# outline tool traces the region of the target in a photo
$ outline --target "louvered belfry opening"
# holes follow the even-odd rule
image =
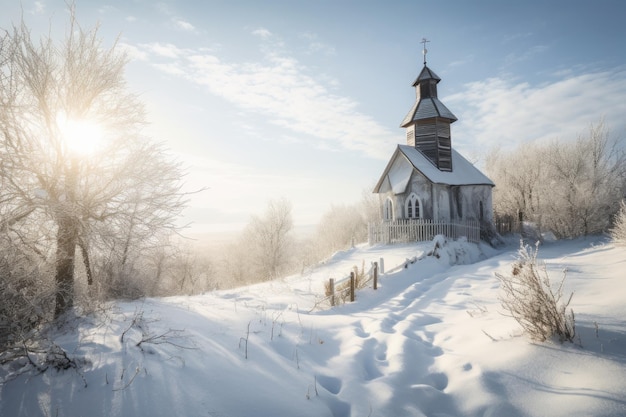
[[[407,144],[416,148],[423,154],[441,171],[453,171],[451,152],[451,133],[450,124],[458,119],[453,115],[437,97],[437,85],[441,79],[425,65],[413,85],[416,90],[416,102],[403,121],[401,127],[406,128]]]
[[[447,120],[439,118],[430,118],[416,121],[414,130],[415,132],[415,147],[419,150],[437,166],[441,171],[452,171],[451,151],[450,122]]]

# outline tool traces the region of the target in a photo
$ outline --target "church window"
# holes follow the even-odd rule
[[[415,193],[411,193],[406,202],[405,209],[405,217],[408,219],[417,219],[422,217],[421,209],[422,210],[419,198]]]
[[[484,212],[483,203],[481,200],[479,203],[479,220],[484,220]]]
[[[383,206],[383,219],[386,220],[393,220],[393,203],[390,198],[387,198],[384,203]]]

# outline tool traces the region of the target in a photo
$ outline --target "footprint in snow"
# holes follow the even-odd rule
[[[321,375],[317,377],[317,381],[321,387],[325,389],[329,392],[335,395],[339,393],[342,387],[342,381],[335,377]]]

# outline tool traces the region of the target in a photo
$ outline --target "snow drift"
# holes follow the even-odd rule
[[[489,248],[464,242],[432,243],[395,246],[360,247],[335,255],[330,261],[302,275],[243,288],[191,297],[176,297],[113,303],[96,315],[68,321],[62,330],[48,335],[78,366],[60,370],[50,368],[41,374],[24,362],[3,365],[0,369],[0,416],[276,416],[626,416],[626,339],[623,319],[626,315],[626,290],[621,272],[626,263],[626,251],[601,241],[578,240],[548,244],[538,253],[551,271],[568,268],[567,290],[576,291],[571,306],[577,313],[578,340],[575,344],[531,343],[521,332],[514,320],[501,314],[498,282],[493,273],[509,267],[517,247],[496,253]],[[357,301],[333,309],[319,306],[326,280],[346,274],[353,266],[374,261],[384,258],[387,272],[381,276],[378,290],[365,289],[357,293]]]

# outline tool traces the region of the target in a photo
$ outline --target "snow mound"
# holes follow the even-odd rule
[[[451,241],[443,235],[436,235],[433,240],[433,248],[428,254],[428,256],[433,256],[436,258],[449,265],[464,265],[474,263],[481,259],[485,256],[478,245],[469,244],[466,238],[463,237],[455,241]]]

